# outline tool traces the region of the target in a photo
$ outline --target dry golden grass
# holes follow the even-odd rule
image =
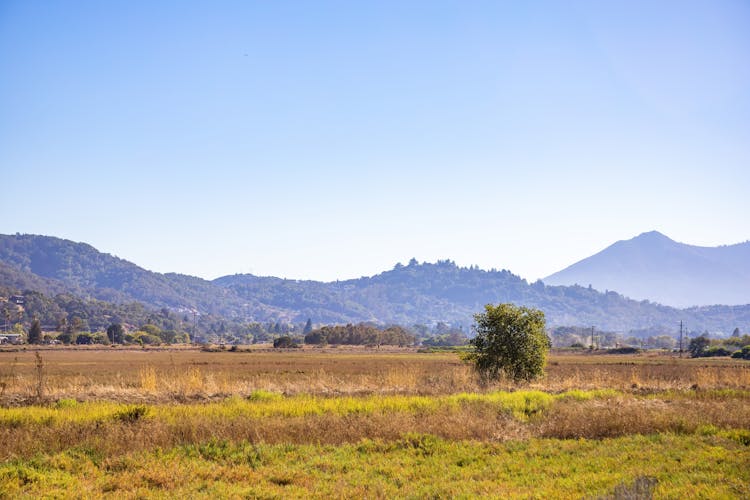
[[[699,393],[692,395],[661,395],[657,397],[633,397],[625,396],[608,400],[570,401],[562,401],[553,406],[543,420],[539,421],[533,430],[534,434],[541,437],[597,439],[635,434],[648,434],[664,432],[679,433],[694,433],[704,428],[711,427],[743,429],[750,429],[750,394],[746,393],[735,395],[720,393],[715,397],[704,397]]]
[[[750,391],[687,391],[644,396],[606,391],[575,391],[554,396],[536,391],[440,396],[422,396],[321,397],[299,396],[285,397],[268,395],[269,399],[249,399],[231,398],[218,403],[129,406],[115,403],[59,404],[54,408],[28,407],[5,411],[0,416],[0,460],[59,452],[75,447],[108,456],[137,451],[217,440],[274,443],[338,445],[368,439],[395,440],[408,433],[428,434],[451,440],[505,441],[527,439],[531,437],[600,439],[635,434],[650,434],[663,432],[693,434],[706,429],[750,430]]]
[[[450,353],[421,354],[408,349],[385,352],[361,349],[311,349],[288,351],[259,350],[238,352],[204,352],[197,349],[134,349],[112,348],[86,349],[52,348],[40,351],[44,363],[42,385],[44,398],[51,401],[66,398],[128,402],[163,403],[222,399],[231,395],[245,396],[258,389],[288,394],[347,395],[385,394],[412,394],[435,395],[518,388],[511,383],[499,383],[490,387],[480,386],[471,368],[461,361],[458,355]],[[681,359],[671,356],[582,355],[552,355],[544,378],[525,387],[550,392],[559,392],[574,389],[610,388],[622,391],[643,392],[673,390],[738,388],[750,388],[750,363],[741,360],[719,359],[704,360]],[[30,404],[39,400],[39,379],[33,350],[0,351],[0,405]]]

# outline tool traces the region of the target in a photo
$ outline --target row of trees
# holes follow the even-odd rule
[[[692,357],[732,356],[733,358],[750,359],[750,335],[739,335],[739,330],[735,330],[733,336],[723,339],[710,339],[704,335],[691,339],[688,345],[688,351]]]
[[[304,343],[317,345],[332,344],[355,345],[396,345],[400,346],[413,345],[416,341],[416,337],[400,326],[392,326],[382,329],[372,325],[361,323],[355,325],[349,324],[345,325],[327,326],[310,331],[304,338]]]
[[[56,342],[64,344],[130,344],[151,345],[181,343],[190,342],[190,336],[185,332],[179,332],[172,330],[162,330],[159,326],[152,324],[147,324],[136,327],[127,328],[120,323],[110,324],[106,331],[88,332],[79,332],[67,330],[60,332],[43,332],[41,322],[35,318],[27,331],[21,323],[16,323],[10,333],[19,335],[29,344],[40,344]]]

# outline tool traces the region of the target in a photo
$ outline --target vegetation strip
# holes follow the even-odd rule
[[[468,393],[445,396],[396,396],[338,397],[290,396],[258,391],[246,399],[232,397],[220,402],[184,405],[134,405],[100,402],[77,403],[73,400],[61,400],[53,407],[35,406],[0,410],[0,459],[28,458],[36,453],[57,453],[73,447],[82,447],[104,453],[122,453],[201,442],[216,438],[237,442],[247,439],[256,443],[323,444],[353,443],[365,438],[393,440],[406,433],[430,434],[456,440],[472,439],[491,442],[539,437],[558,438],[602,438],[663,432],[694,434],[712,429],[733,430],[750,435],[750,392],[743,391],[690,391],[640,396],[608,390],[570,391],[555,395],[538,391],[496,392],[481,394]]]
[[[73,448],[60,453],[0,464],[0,497],[22,498],[111,496],[121,498],[165,495],[184,498],[251,497],[453,497],[576,498],[632,491],[642,485],[658,497],[746,498],[750,481],[750,447],[725,431],[690,436],[666,434],[628,436],[598,441],[584,440],[533,439],[500,443],[444,440],[430,435],[407,434],[394,441],[366,440],[340,446],[236,443],[216,440],[118,456],[102,454],[86,448]]]
[[[28,424],[52,425],[68,421],[86,422],[116,418],[129,412],[135,412],[134,408],[143,408],[144,416],[169,420],[195,414],[208,418],[213,417],[231,418],[294,417],[328,414],[338,415],[401,412],[428,412],[440,409],[458,409],[460,405],[485,404],[523,419],[547,409],[554,401],[568,399],[583,400],[614,397],[620,393],[613,390],[569,391],[554,395],[540,391],[492,392],[483,394],[473,393],[462,393],[445,396],[410,396],[320,397],[305,395],[286,397],[277,393],[259,390],[252,392],[248,398],[230,397],[219,403],[180,405],[127,405],[105,402],[88,402],[80,403],[72,399],[62,399],[52,406],[40,406],[0,409],[0,425],[13,426]]]

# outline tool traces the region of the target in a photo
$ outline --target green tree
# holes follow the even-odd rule
[[[75,343],[81,345],[88,345],[93,343],[93,336],[89,333],[81,333],[76,336],[76,338]]]
[[[313,329],[312,323],[310,318],[309,317],[304,327],[302,334],[305,335],[306,335],[312,331]]]
[[[299,347],[298,343],[290,336],[282,336],[275,339],[273,343],[273,348],[295,348]]]
[[[150,335],[158,337],[159,336],[161,332],[161,328],[158,326],[154,324],[145,324],[139,328],[140,331],[145,332]]]
[[[35,317],[31,324],[28,335],[28,344],[40,344],[43,339],[42,334],[42,330],[40,321]]]
[[[494,306],[490,304],[485,306],[485,312],[474,315],[475,323],[473,328],[477,335],[469,342],[474,349],[468,356],[484,381],[496,380],[504,375],[515,382],[529,381],[543,374],[550,343],[545,331],[545,317],[543,312],[537,309],[505,303]]]
[[[110,324],[107,330],[107,336],[110,342],[114,344],[118,343],[120,344],[124,342],[124,336],[125,332],[123,327],[121,323]]]
[[[693,357],[701,357],[709,346],[711,341],[704,335],[691,339],[688,346],[688,350],[692,358]]]

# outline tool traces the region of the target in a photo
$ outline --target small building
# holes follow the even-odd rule
[[[24,305],[25,303],[25,297],[21,295],[11,295],[8,300],[8,302],[13,303],[17,305]]]

